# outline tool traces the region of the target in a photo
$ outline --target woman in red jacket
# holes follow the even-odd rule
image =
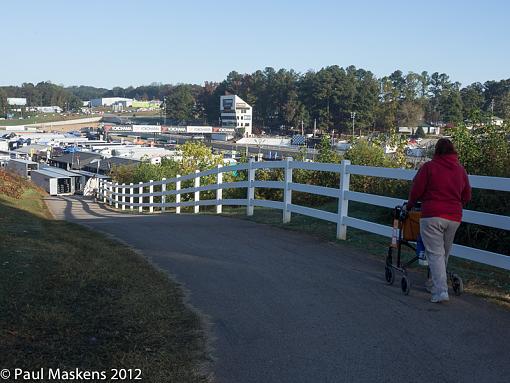
[[[424,244],[432,279],[431,291],[432,295],[431,302],[435,303],[449,300],[447,283],[446,266],[455,235],[462,219],[462,208],[471,198],[471,189],[466,171],[459,162],[457,154],[451,141],[442,137],[437,142],[433,159],[422,166],[414,178],[407,205],[408,209],[412,208],[417,201],[421,201],[420,235]]]

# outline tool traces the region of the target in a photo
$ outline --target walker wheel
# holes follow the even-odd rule
[[[409,294],[411,287],[410,279],[406,276],[404,275],[401,280],[401,289],[404,295],[409,295]]]
[[[454,273],[454,274],[451,275],[451,281],[453,290],[456,296],[457,295],[458,296],[462,294],[464,290],[463,283],[463,282],[460,276]]]
[[[385,278],[388,285],[392,285],[394,283],[395,277],[395,273],[392,267],[390,266],[385,266]]]

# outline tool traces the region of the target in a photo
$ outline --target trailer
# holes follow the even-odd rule
[[[39,169],[39,164],[35,162],[30,160],[20,159],[10,159],[6,167],[7,170],[20,176],[24,178],[30,178],[33,171]]]
[[[68,172],[62,169],[51,167],[46,167],[32,172],[32,182],[44,189],[51,195],[71,195],[75,193],[76,178],[80,178],[79,175]]]

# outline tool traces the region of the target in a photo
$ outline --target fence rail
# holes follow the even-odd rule
[[[175,208],[175,213],[180,214],[181,207],[193,207],[195,213],[200,213],[200,206],[216,206],[216,213],[222,213],[222,206],[246,206],[247,215],[254,215],[254,207],[264,207],[282,210],[282,222],[290,222],[292,213],[308,216],[335,223],[337,227],[336,235],[338,239],[346,239],[346,232],[349,227],[388,237],[392,235],[392,227],[348,216],[348,201],[355,201],[371,205],[392,208],[404,202],[400,199],[349,190],[350,175],[356,175],[403,180],[412,180],[417,172],[412,170],[351,165],[346,159],[339,164],[331,164],[295,161],[288,158],[282,161],[260,162],[251,162],[224,167],[220,165],[216,168],[173,178],[134,184],[119,184],[100,180],[98,194],[99,200],[116,208],[143,211],[146,207],[150,213],[157,207],[164,211],[168,208]],[[452,255],[458,257],[505,269],[510,270],[510,256],[460,245],[453,245]],[[292,169],[297,169],[338,173],[340,177],[338,188],[296,183],[292,179]],[[338,209],[335,213],[298,205],[292,203],[292,191],[336,198],[338,199]],[[471,210],[464,210],[463,221],[469,223],[510,231],[510,217]],[[510,178],[476,176],[470,175],[469,179],[473,188],[510,192]],[[279,189],[283,191],[283,201],[255,199],[255,188]],[[283,169],[284,181],[256,180],[256,171],[260,169]],[[247,181],[223,182],[223,173],[247,170]],[[223,199],[223,189],[246,189],[246,198],[236,199]],[[216,182],[205,185],[200,185],[201,177],[216,176]],[[200,200],[200,192],[216,192],[213,199]],[[193,200],[181,201],[182,194],[193,195]],[[193,186],[181,188],[184,181],[192,181]],[[160,197],[162,202],[155,202],[153,197]],[[175,201],[168,201],[167,196],[173,196]]]

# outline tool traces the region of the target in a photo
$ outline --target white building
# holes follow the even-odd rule
[[[238,132],[247,137],[252,135],[252,124],[253,108],[238,96],[234,95],[226,95],[220,97],[221,126],[224,128],[230,128],[234,127]]]
[[[61,107],[57,106],[39,106],[35,107],[29,107],[28,110],[31,111],[39,112],[44,113],[62,113],[63,109]]]
[[[7,101],[8,105],[15,106],[24,106],[28,103],[27,102],[26,98],[7,98]]]
[[[90,100],[90,106],[93,107],[109,107],[115,105],[121,105],[124,107],[131,107],[133,102],[133,99],[120,97],[110,97],[106,98],[102,98],[94,99]]]
[[[440,133],[440,127],[436,126],[432,126],[426,123],[422,122],[414,126],[409,127],[401,126],[397,129],[399,133],[408,134],[416,134],[417,130],[421,127],[426,135],[439,135]]]
[[[501,118],[494,116],[492,118],[492,124],[496,126],[502,126],[504,124],[504,120]]]

